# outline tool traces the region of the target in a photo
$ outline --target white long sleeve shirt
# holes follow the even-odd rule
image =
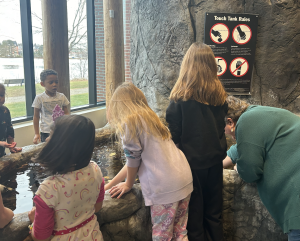
[[[126,134],[122,139],[123,146],[127,161],[127,167],[139,167],[138,173],[146,206],[161,204],[167,204],[179,201],[187,197],[193,190],[193,182],[191,170],[185,155],[178,149],[172,140],[165,140],[143,132],[139,137],[135,137],[130,140],[128,133],[126,130]]]

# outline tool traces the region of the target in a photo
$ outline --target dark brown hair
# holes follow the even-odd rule
[[[86,117],[75,115],[67,115],[56,118],[53,132],[49,141],[34,160],[34,161],[39,163],[54,174],[58,173],[63,174],[68,172],[86,167],[89,163],[93,152],[95,139],[95,127],[92,121]]]
[[[58,73],[54,70],[50,69],[47,69],[43,70],[40,74],[40,80],[43,82],[46,80],[47,76],[52,75],[56,75],[57,77]]]

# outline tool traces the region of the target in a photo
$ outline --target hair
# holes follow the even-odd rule
[[[56,75],[57,77],[58,73],[54,70],[50,69],[47,69],[43,70],[40,74],[40,80],[43,82],[46,80],[47,76],[52,75]]]
[[[114,93],[110,101],[107,113],[108,120],[111,126],[115,128],[117,135],[122,136],[125,134],[125,123],[129,131],[130,137],[127,139],[129,140],[136,136],[140,135],[143,132],[162,138],[163,140],[171,138],[171,135],[167,127],[161,122],[159,118],[153,110],[149,107],[145,96],[142,91],[135,86],[129,82],[125,82],[117,88]],[[146,125],[147,131],[145,128]]]
[[[170,99],[176,101],[180,100],[185,101],[192,99],[197,101],[201,103],[216,106],[224,105],[227,94],[224,88],[217,75],[217,66],[216,62],[215,57],[211,49],[208,45],[199,43],[193,43],[188,50],[184,57],[182,62],[178,79],[175,85],[170,94]]]
[[[49,141],[35,159],[32,160],[39,163],[54,174],[58,173],[63,174],[68,172],[86,167],[89,163],[93,153],[95,138],[95,127],[92,121],[86,117],[75,115],[65,115],[56,119],[53,132]]]
[[[239,118],[245,111],[249,106],[250,105],[246,102],[238,98],[232,96],[228,96],[226,99],[226,100],[228,104],[228,111],[225,117],[225,123],[227,123],[227,118],[231,118],[235,124],[237,122]]]
[[[0,83],[0,91],[3,90],[5,95],[6,92],[6,86],[5,88],[4,84]]]

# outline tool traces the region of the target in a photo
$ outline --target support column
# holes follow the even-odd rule
[[[105,69],[106,91],[106,100],[107,106],[114,91],[120,84],[124,82],[125,78],[124,67],[124,50],[123,27],[123,7],[122,0],[103,0],[104,30],[104,36],[105,58]]]
[[[69,65],[68,33],[67,5],[67,0],[42,0],[42,8],[43,30],[43,41],[44,69],[52,69],[58,72],[58,77],[59,81],[58,92],[63,93],[70,101],[70,88]]]

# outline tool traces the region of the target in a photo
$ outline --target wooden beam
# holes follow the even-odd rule
[[[115,90],[120,84],[124,82],[125,78],[124,61],[124,49],[123,26],[123,7],[122,0],[103,0],[104,29],[104,33],[105,63],[105,69],[106,91],[106,101],[107,105],[108,105],[112,95]]]
[[[43,43],[44,69],[52,69],[58,72],[58,77],[59,81],[58,92],[63,93],[70,101],[70,88],[69,65],[68,33],[67,5],[67,0],[42,0],[42,8],[43,30]]]

